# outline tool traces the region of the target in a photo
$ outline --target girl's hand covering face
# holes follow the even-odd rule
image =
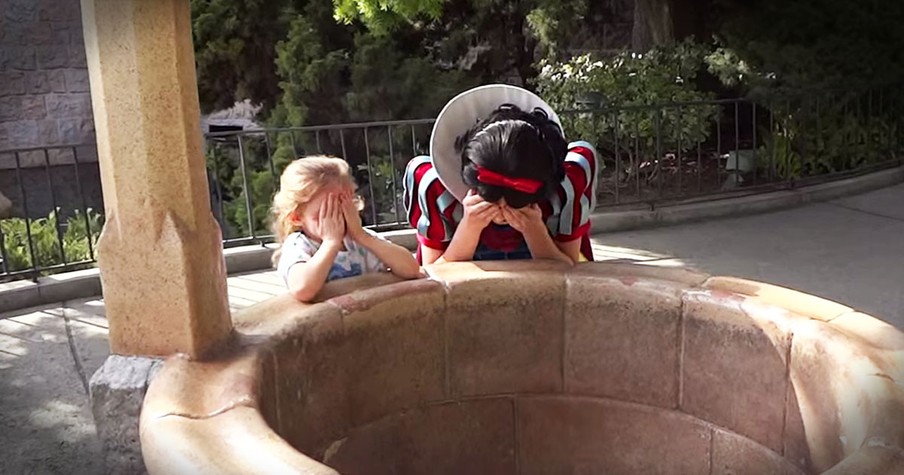
[[[322,203],[319,216],[319,233],[322,241],[340,241],[344,238],[346,230],[345,218],[344,218],[339,196],[332,194]]]
[[[349,236],[354,239],[364,234],[361,218],[359,213],[356,199],[350,192],[342,195],[340,201],[343,217]]]
[[[480,229],[484,228],[498,216],[500,212],[500,207],[495,203],[487,202],[478,194],[474,190],[470,190],[462,201],[464,212],[463,220],[471,224]]]
[[[512,227],[523,234],[540,229],[546,229],[542,219],[542,213],[539,206],[535,203],[518,209],[507,206],[501,207],[501,215],[507,222]]]

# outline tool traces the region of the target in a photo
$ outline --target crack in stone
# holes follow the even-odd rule
[[[76,371],[79,377],[86,395],[90,395],[89,385],[80,356],[76,347],[72,331],[69,317],[67,313],[66,303],[64,301],[61,312],[66,332],[69,349],[75,365]]]
[[[245,396],[208,414],[198,416],[190,413],[180,412],[169,412],[156,417],[158,419],[162,419],[168,417],[179,417],[194,420],[206,420],[223,414],[239,407],[245,407],[256,408],[255,399],[250,396]]]
[[[895,379],[888,375],[883,373],[875,373],[870,376],[872,376],[887,380],[895,384],[899,384]]]
[[[883,214],[866,210],[851,206],[842,204],[837,202],[827,202],[826,204],[844,209],[855,212],[899,222],[904,222],[904,220],[896,217]]]

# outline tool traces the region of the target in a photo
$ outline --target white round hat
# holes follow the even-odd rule
[[[501,84],[479,86],[461,93],[447,103],[439,115],[434,125],[430,141],[430,154],[434,168],[442,184],[460,201],[466,196],[468,189],[461,177],[462,166],[460,153],[456,152],[455,145],[457,138],[505,104],[511,104],[528,113],[538,107],[546,112],[549,118],[561,127],[561,123],[557,115],[548,104],[535,94],[520,87]]]

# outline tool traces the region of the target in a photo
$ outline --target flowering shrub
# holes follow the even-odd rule
[[[696,90],[695,83],[697,74],[703,67],[707,49],[701,45],[686,41],[670,47],[656,49],[644,54],[623,52],[611,58],[601,59],[588,55],[578,56],[564,63],[544,63],[537,83],[539,92],[560,114],[566,133],[595,143],[602,151],[629,160],[623,169],[629,174],[639,170],[642,161],[646,160],[655,163],[666,154],[694,149],[697,143],[707,139],[719,111],[718,106],[700,102],[713,98],[710,94]]]

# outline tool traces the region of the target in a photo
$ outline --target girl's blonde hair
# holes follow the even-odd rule
[[[340,158],[325,156],[311,156],[295,160],[286,167],[280,178],[280,188],[273,198],[272,209],[272,229],[277,243],[281,245],[289,234],[298,230],[293,222],[296,215],[301,212],[304,205],[313,199],[321,190],[332,185],[348,187],[353,191],[357,188],[353,178],[350,173],[350,168],[347,162]],[[277,250],[272,257],[275,263],[278,259],[281,251]]]

